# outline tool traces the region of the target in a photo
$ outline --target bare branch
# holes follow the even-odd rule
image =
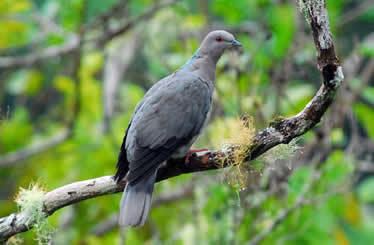
[[[271,233],[291,215],[298,210],[308,205],[312,205],[324,202],[333,196],[341,194],[346,192],[346,186],[341,186],[334,188],[330,191],[318,196],[311,198],[306,198],[307,193],[315,182],[319,179],[320,175],[316,171],[309,182],[304,186],[304,190],[302,192],[297,198],[295,202],[291,206],[281,210],[278,213],[272,221],[269,226],[252,238],[247,244],[250,245],[256,245],[261,243],[265,238],[270,236]]]
[[[191,184],[180,189],[170,193],[168,192],[156,198],[152,203],[152,207],[154,208],[168,203],[187,198],[191,197],[193,193],[193,185]],[[103,221],[96,225],[92,228],[91,233],[95,234],[97,236],[101,236],[111,231],[117,227],[118,227],[118,214],[116,213],[114,214],[113,214]]]
[[[71,117],[66,128],[62,131],[39,143],[35,144],[14,152],[9,153],[4,156],[0,156],[0,167],[5,167],[13,165],[15,163],[20,162],[28,158],[46,151],[64,142],[70,138],[73,134],[75,123],[80,111],[81,105],[81,97],[80,78],[79,73],[81,65],[82,51],[82,43],[78,42],[77,50],[75,48],[74,61],[73,59],[74,65],[72,75],[74,82],[75,89],[74,92],[74,101],[73,112]],[[84,29],[81,29],[77,37],[80,41],[84,34]],[[82,10],[81,16],[85,16],[85,7]]]
[[[99,15],[93,20],[86,24],[84,27],[87,30],[93,28],[91,27],[101,26],[105,26],[110,19],[120,14],[126,10],[129,3],[129,0],[121,0],[123,1],[119,1],[115,4],[107,11]]]
[[[340,28],[349,23],[353,21],[357,18],[364,14],[366,12],[371,8],[374,6],[372,0],[365,0],[367,1],[362,1],[354,8],[348,12],[341,16],[340,20],[337,24],[337,27]]]
[[[70,134],[70,130],[66,129],[39,143],[36,143],[30,146],[20,150],[6,154],[5,155],[0,157],[0,167],[6,167],[11,166],[16,162],[20,162],[29,158],[30,157],[46,151],[58,145],[68,139]]]
[[[140,15],[130,19],[124,23],[120,26],[115,28],[115,29],[108,30],[102,35],[95,39],[99,46],[104,43],[106,43],[116,37],[126,32],[132,28],[140,22],[148,19],[152,17],[161,9],[169,6],[176,3],[179,0],[165,0],[165,1],[154,4],[152,7],[145,11]]]
[[[141,46],[141,32],[137,30],[128,37],[113,48],[108,50],[105,64],[103,74],[103,94],[104,116],[103,126],[104,132],[108,132],[110,128],[110,121],[112,117],[114,111],[115,103],[117,97],[118,87],[122,78],[126,73],[131,64],[136,52]]]
[[[14,68],[28,66],[45,59],[52,58],[60,55],[64,55],[75,51],[77,55],[76,59],[80,59],[83,44],[82,41],[86,29],[82,28],[79,35],[73,35],[67,43],[61,46],[52,47],[21,57],[0,57],[0,68]],[[73,111],[73,118],[69,123],[68,128],[62,132],[51,137],[43,142],[32,145],[20,150],[0,156],[0,167],[10,166],[16,162],[20,162],[21,161],[50,149],[58,145],[68,139],[71,135],[73,124],[77,115],[79,112],[79,104],[80,98],[76,97],[76,105]],[[140,15],[130,20],[123,25],[109,32],[110,38],[100,39],[96,40],[104,43],[109,41],[115,37],[130,30],[140,21],[150,18],[159,10],[176,2],[176,0],[168,0],[155,5]],[[78,71],[74,72],[77,95],[79,95]],[[114,8],[110,11],[117,11],[117,8]],[[78,65],[75,70],[79,70]],[[104,18],[101,15],[100,18]]]
[[[321,198],[311,199],[306,199],[307,194],[311,191],[313,187],[318,181],[322,175],[320,171],[321,167],[328,157],[332,151],[332,147],[328,147],[322,152],[314,157],[309,164],[313,167],[311,171],[310,175],[307,179],[300,193],[297,197],[295,202],[289,207],[287,207],[279,211],[278,213],[269,225],[260,232],[253,237],[248,243],[250,245],[256,245],[261,243],[265,239],[281,224],[289,217],[292,213],[301,208],[305,205],[319,200]],[[327,198],[332,195],[337,193],[337,189],[333,189],[333,193],[326,193]]]
[[[273,231],[288,217],[289,217],[291,213],[303,206],[305,203],[305,196],[311,188],[317,179],[321,176],[318,171],[314,170],[311,176],[308,180],[304,186],[302,191],[298,197],[297,198],[294,204],[289,207],[284,209],[279,212],[269,226],[268,226],[255,236],[248,242],[248,245],[256,245],[260,243],[262,241]]]
[[[37,52],[28,54],[23,56],[13,57],[0,57],[0,69],[11,68],[17,68],[31,65],[45,59],[52,58],[58,56],[64,55],[69,53],[78,47],[81,41],[76,35],[72,35],[67,42],[60,46],[54,46],[46,48]]]
[[[97,37],[90,39],[78,38],[77,35],[71,35],[71,36],[66,43],[60,46],[55,46],[47,48],[23,56],[9,57],[0,57],[0,69],[18,68],[32,65],[45,59],[51,58],[68,54],[78,48],[82,42],[87,42],[92,41],[100,46],[102,46],[116,37],[128,31],[142,21],[146,20],[152,17],[161,9],[169,6],[177,2],[177,0],[168,0],[163,2],[154,4],[154,5],[143,13],[127,21],[118,27],[112,29],[102,33]],[[112,11],[116,11],[116,8],[113,8]],[[102,19],[102,16],[98,17]]]

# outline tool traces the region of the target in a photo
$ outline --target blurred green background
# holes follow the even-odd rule
[[[316,67],[316,52],[308,24],[293,0],[223,0],[181,1],[156,8],[158,2],[147,0],[16,0],[0,0],[0,216],[5,216],[17,210],[14,199],[20,187],[26,188],[37,182],[47,191],[76,181],[114,174],[117,155],[126,128],[134,107],[153,83],[183,65],[196,49],[203,36],[211,29],[224,29],[232,32],[243,45],[241,52],[229,52],[223,56],[218,65],[213,115],[210,124],[195,146],[217,149],[230,137],[238,133],[229,127],[240,115],[248,115],[253,118],[256,129],[260,129],[279,116],[290,116],[299,112],[314,95],[321,83],[320,75]],[[370,0],[328,0],[327,5],[335,44],[346,78],[333,105],[317,127],[287,146],[277,147],[246,166],[236,167],[191,175],[184,175],[158,183],[154,197],[155,203],[145,227],[120,232],[115,221],[121,194],[116,194],[88,200],[60,210],[48,218],[53,244],[203,244],[243,244],[265,232],[260,244],[371,244],[374,240],[374,76],[374,3]],[[11,238],[10,243],[35,244],[37,235],[32,231]],[[26,158],[6,159],[8,153],[25,150]],[[277,222],[282,212],[288,212],[287,216]],[[30,146],[37,150],[28,155]],[[277,226],[265,233],[275,222]]]

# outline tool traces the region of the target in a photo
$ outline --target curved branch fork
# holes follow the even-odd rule
[[[277,145],[289,143],[293,139],[305,133],[317,124],[333,101],[336,92],[344,78],[342,70],[335,52],[331,34],[329,28],[328,18],[324,0],[298,0],[306,15],[312,30],[314,42],[318,54],[317,63],[323,78],[323,82],[317,93],[304,109],[296,115],[292,117],[278,120],[271,123],[268,127],[257,133],[251,146],[247,159],[248,161],[254,159],[273,147]],[[111,176],[105,176],[89,180],[77,182],[58,188],[45,194],[44,207],[44,211],[47,217],[57,210],[64,207],[90,198],[122,191],[126,183],[116,184]],[[234,149],[234,145],[218,151],[209,151],[201,152],[191,157],[189,162],[185,163],[184,159],[172,160],[168,161],[158,172],[157,181],[161,181],[182,174],[222,168],[229,166],[232,159],[231,154]],[[5,241],[10,237],[16,234],[29,230],[33,225],[32,221],[28,223],[28,219],[23,212],[12,214],[6,217],[0,218],[0,242]]]

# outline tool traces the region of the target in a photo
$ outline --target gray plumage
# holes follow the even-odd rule
[[[144,224],[150,209],[153,190],[158,168],[166,161],[171,158],[183,157],[201,132],[209,117],[212,101],[214,86],[216,63],[226,48],[240,45],[229,32],[222,31],[213,31],[204,39],[198,50],[194,55],[181,69],[157,82],[146,94],[136,108],[125,135],[119,156],[117,166],[116,180],[120,181],[125,177],[127,184],[121,202],[119,221],[120,226],[139,226]]]

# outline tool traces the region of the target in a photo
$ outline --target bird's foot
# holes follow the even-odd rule
[[[190,149],[187,153],[185,159],[185,164],[191,163],[190,162],[191,158],[196,157],[198,152],[202,152],[207,151],[209,150],[205,148],[203,149]]]

